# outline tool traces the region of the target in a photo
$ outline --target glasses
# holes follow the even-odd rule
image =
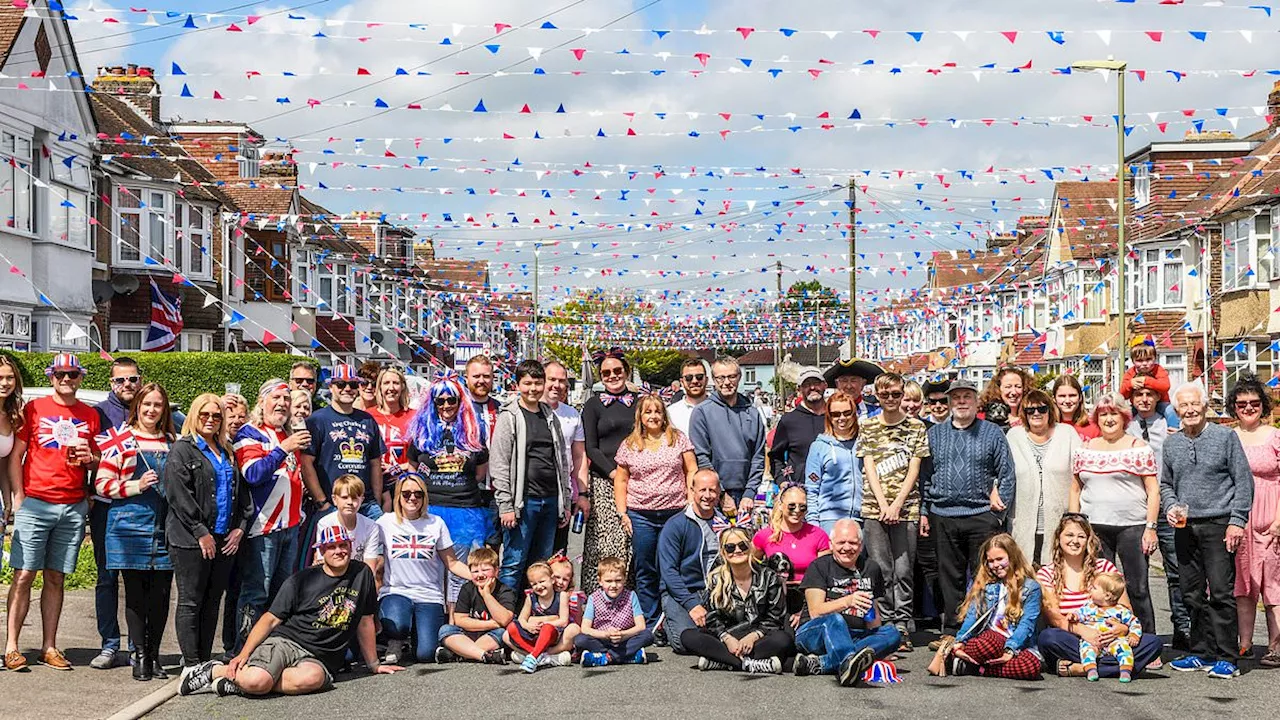
[[[459,405],[460,399],[455,396],[443,396],[435,400],[435,405],[438,406]]]
[[[713,380],[718,383],[732,382],[736,382],[740,379],[740,374],[737,373],[729,375],[713,376]]]
[[[905,393],[902,391],[891,391],[885,392],[879,394],[881,398],[890,399],[902,399]]]
[[[833,419],[838,419],[849,418],[854,416],[854,412],[852,409],[845,411],[828,411],[828,415]]]
[[[52,374],[57,380],[72,379],[72,380],[80,378],[82,374],[80,371],[54,371]]]
[[[335,381],[331,383],[332,387],[341,390],[358,389],[362,387],[366,384],[362,379],[361,381]]]
[[[807,512],[808,507],[807,504],[801,503],[787,503],[786,508],[788,512]]]
[[[926,403],[930,405],[936,405],[947,406],[949,403],[949,399],[945,396],[940,397],[935,397],[927,399]]]
[[[300,385],[316,385],[316,379],[312,377],[293,377],[289,380],[294,383]]]
[[[1260,399],[1256,399],[1252,400],[1238,400],[1234,403],[1237,410],[1252,409],[1261,409],[1262,403]]]
[[[206,412],[201,412],[197,414],[197,418],[202,422],[214,421],[221,422],[223,418],[222,413]]]
[[[1087,523],[1090,520],[1086,514],[1077,512],[1069,512],[1061,514],[1061,520],[1073,520],[1082,521]]]
[[[138,375],[130,375],[132,376],[115,377],[111,378],[111,382],[113,385],[134,384],[138,384],[142,378]]]
[[[626,369],[620,367],[605,370],[601,370],[601,378],[618,377],[622,377],[626,375]]]
[[[731,555],[740,552],[748,552],[751,546],[750,542],[742,541],[744,542],[732,543],[726,543],[722,545],[723,550],[726,555]]]
[[[1035,415],[1045,415],[1049,414],[1049,407],[1044,405],[1039,405],[1037,406],[1025,406],[1024,411],[1028,416]]]
[[[688,375],[684,375],[683,378],[684,381],[690,383],[702,383],[706,381],[706,377],[705,372],[704,374]]]
[[[402,491],[400,494],[401,498],[407,500],[422,500],[425,496],[425,492],[420,490],[416,491]]]

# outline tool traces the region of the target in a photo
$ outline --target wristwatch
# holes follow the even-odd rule
[[[1145,524],[1146,529],[1152,530],[1156,530],[1157,528],[1157,523],[1155,522],[1149,522]]]

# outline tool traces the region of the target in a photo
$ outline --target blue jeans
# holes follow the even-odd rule
[[[552,554],[555,532],[560,518],[557,496],[540,498],[526,496],[524,507],[518,513],[515,527],[503,529],[503,552],[498,581],[511,588],[518,588],[528,565],[534,560],[544,560]]]
[[[1159,547],[1163,560],[1168,589],[1172,625],[1176,633],[1188,638],[1191,636],[1191,618],[1182,598],[1179,569],[1174,538],[1176,534],[1163,515],[1158,520],[1157,532]]]
[[[89,521],[91,539],[97,573],[95,588],[95,611],[98,631],[102,642],[101,649],[120,650],[120,628],[118,620],[118,586],[119,572],[108,570],[106,566],[106,523],[110,504],[94,500],[91,505]]]
[[[800,627],[796,635],[796,645],[798,650],[803,653],[820,655],[823,674],[835,673],[846,656],[868,647],[872,648],[877,659],[884,659],[897,650],[901,641],[901,635],[897,628],[890,624],[885,624],[876,629],[866,630],[849,629],[842,614],[831,614],[810,620]]]
[[[372,520],[377,521],[384,513],[379,500],[371,497],[366,497],[359,508],[358,513]]]
[[[434,662],[435,653],[439,642],[439,635],[445,619],[445,608],[443,604],[431,603],[418,603],[402,595],[390,594],[381,599],[379,605],[379,616],[383,632],[388,640],[407,641],[413,631],[416,658],[418,662]]]
[[[692,620],[687,609],[671,596],[664,593],[661,597],[661,606],[665,616],[664,627],[670,647],[674,653],[682,655],[693,654],[684,647],[681,636],[684,631],[698,627]]]
[[[1039,633],[1037,640],[1046,667],[1053,668],[1057,660],[1066,660],[1073,663],[1080,663],[1080,637],[1059,628],[1047,627]],[[1163,643],[1157,635],[1144,633],[1136,646],[1132,648],[1134,656],[1133,674],[1137,675],[1161,654]],[[1110,678],[1119,677],[1119,666],[1116,657],[1099,650],[1097,662],[1100,677]]]
[[[639,602],[648,626],[652,627],[661,613],[660,602],[660,574],[657,561],[657,544],[659,535],[666,522],[672,517],[681,513],[683,509],[669,510],[628,510],[627,515],[632,524],[633,575]]]
[[[294,573],[299,543],[299,526],[293,527],[250,538],[243,542],[238,555],[238,565],[241,575],[241,591],[238,606],[240,622],[240,635],[237,647],[237,652],[262,613],[267,609],[285,580]]]

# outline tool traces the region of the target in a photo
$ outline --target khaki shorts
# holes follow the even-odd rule
[[[278,636],[268,636],[250,655],[246,664],[266,671],[272,676],[273,684],[279,682],[284,670],[295,667],[307,662],[316,664],[325,671],[326,679],[324,686],[327,689],[333,685],[333,678],[322,662],[306,649],[292,640]]]

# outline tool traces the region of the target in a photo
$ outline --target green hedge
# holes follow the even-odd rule
[[[171,400],[185,410],[198,395],[205,392],[224,394],[226,383],[240,383],[242,395],[253,396],[262,382],[272,377],[287,378],[292,364],[303,358],[293,355],[273,353],[139,353],[126,355],[137,361],[145,379],[163,384]],[[20,367],[24,384],[28,386],[48,386],[49,382],[44,373],[52,358],[52,353],[18,353],[0,351],[15,360]],[[93,353],[80,353],[79,359],[89,372],[82,388],[105,391],[110,390],[110,362]]]

